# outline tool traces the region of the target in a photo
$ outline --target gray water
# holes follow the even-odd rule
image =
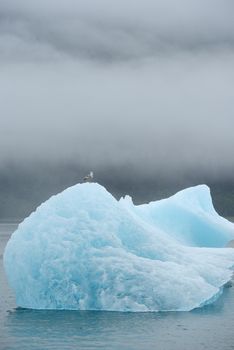
[[[2,259],[4,248],[12,232],[16,229],[17,225],[10,223],[0,224],[0,350],[20,349],[24,350],[35,349],[41,350],[60,349],[64,350],[81,349],[146,350],[150,349],[165,350],[199,350],[203,349],[218,350],[234,349],[234,288],[226,288],[223,294],[214,304],[189,312],[141,313],[66,311],[39,311],[16,308],[13,294],[8,288],[3,268]]]

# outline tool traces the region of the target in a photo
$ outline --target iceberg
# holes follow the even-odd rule
[[[206,184],[186,189],[167,199],[136,206],[129,196],[117,200],[102,186],[96,183],[85,183],[75,185],[52,197],[41,205],[27,218],[21,223],[8,242],[4,254],[4,266],[9,283],[15,294],[17,305],[24,308],[45,309],[128,311],[188,311],[214,301],[222,292],[224,284],[231,280],[234,261],[234,249],[225,247],[230,240],[234,239],[234,225],[217,214],[213,206],[209,189]]]

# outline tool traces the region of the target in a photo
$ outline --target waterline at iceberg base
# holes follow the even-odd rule
[[[17,305],[25,308],[42,309],[102,310],[123,311],[187,311],[211,302],[221,294],[224,284],[230,280],[234,263],[234,248],[224,248],[227,243],[234,238],[234,225],[218,215],[214,209],[209,189],[206,184],[186,189],[167,199],[142,205],[135,206],[129,196],[118,201],[101,185],[94,183],[86,183],[76,185],[50,198],[21,223],[8,242],[4,254],[4,266],[9,283],[15,294]]]

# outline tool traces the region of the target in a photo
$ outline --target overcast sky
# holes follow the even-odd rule
[[[0,0],[0,176],[12,163],[28,169],[31,164],[68,164],[98,171],[113,168],[130,169],[141,178],[152,178],[158,174],[196,173],[218,178],[232,178],[234,170],[234,14],[234,4],[233,0],[89,0]]]

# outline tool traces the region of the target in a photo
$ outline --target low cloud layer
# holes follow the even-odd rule
[[[113,1],[101,0],[94,2],[90,0],[30,1],[9,1],[1,2],[0,41],[1,58],[14,61],[23,60],[41,60],[68,59],[89,60],[101,62],[117,62],[129,60],[137,60],[147,58],[156,58],[162,54],[170,55],[178,51],[189,51],[193,52],[220,49],[224,50],[233,49],[234,45],[234,23],[233,19],[234,5],[231,0],[218,0],[212,1],[192,0],[188,1],[182,0],[156,0],[136,1],[127,0]]]
[[[0,3],[0,98],[1,102],[0,155],[0,172],[13,164],[28,167],[33,163],[68,164],[101,172],[105,169],[129,169],[126,177],[131,178],[131,171],[139,178],[147,178],[191,174],[204,175],[213,179],[231,179],[234,169],[233,153],[234,107],[234,5],[232,0],[217,1],[185,0],[110,1],[102,0],[94,2],[90,0],[82,1],[67,0],[15,1],[7,0]]]

